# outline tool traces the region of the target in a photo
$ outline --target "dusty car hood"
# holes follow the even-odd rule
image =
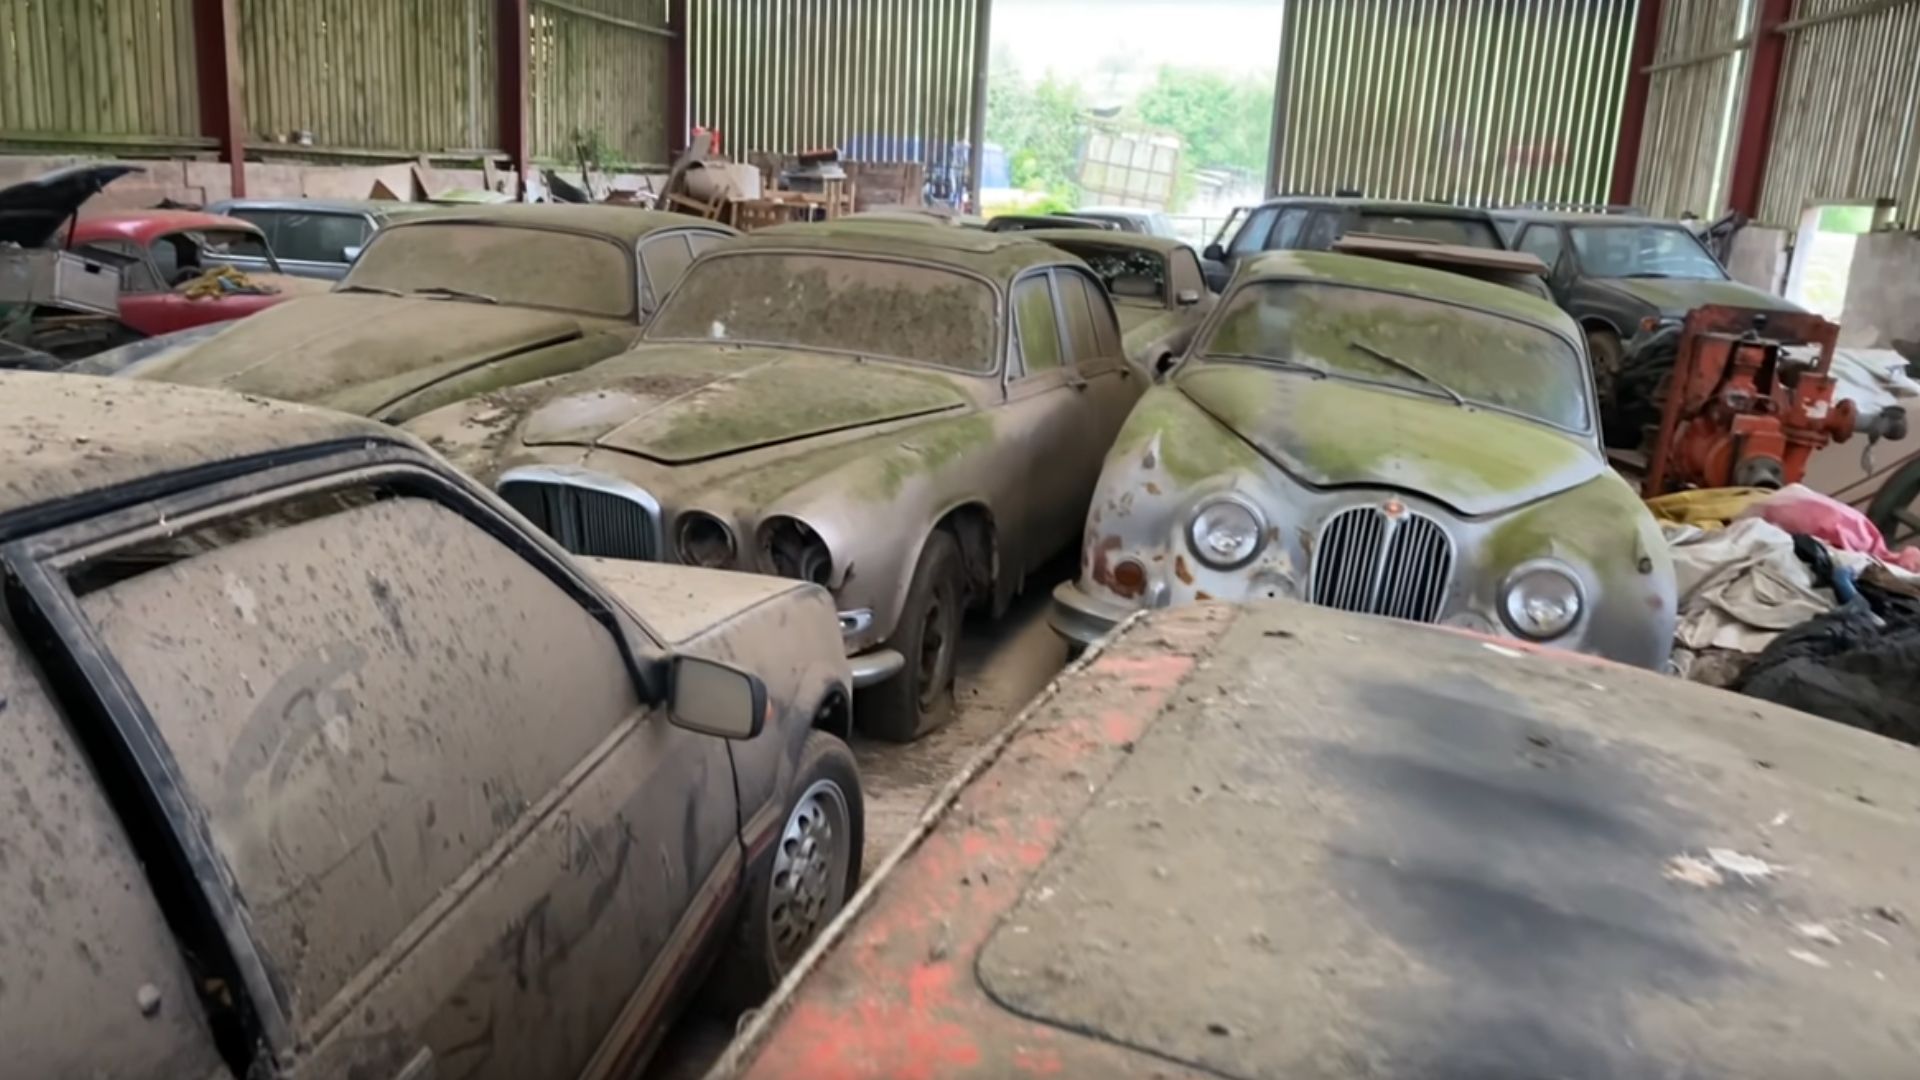
[[[1469,516],[1491,515],[1579,486],[1606,471],[1598,452],[1575,437],[1498,412],[1359,384],[1234,364],[1190,367],[1175,383],[1181,392],[1295,478],[1317,487],[1378,486],[1423,494]]]
[[[761,603],[809,587],[801,581],[739,572],[696,568],[673,564],[578,556],[575,560],[636,611],[643,612],[648,626],[670,644],[683,643]]]
[[[706,459],[779,443],[962,408],[969,400],[941,376],[845,358],[787,350],[704,346],[653,346],[636,350],[558,383],[555,394],[528,414],[520,435],[526,445],[575,445],[607,447],[674,465]]]
[[[1605,285],[1657,309],[1663,316],[1681,317],[1695,307],[1711,304],[1796,312],[1802,309],[1778,296],[1739,282],[1727,280],[1660,278],[1616,278],[1604,280]]]
[[[234,390],[302,403],[325,403],[352,387],[388,380],[418,370],[423,383],[446,374],[445,368],[468,366],[582,336],[581,322],[564,315],[521,308],[351,293],[292,298],[236,323],[204,344],[140,367],[137,378]]]

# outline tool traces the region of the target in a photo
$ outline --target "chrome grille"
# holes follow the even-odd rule
[[[1453,567],[1453,545],[1442,527],[1430,518],[1409,511],[1391,515],[1378,506],[1358,506],[1335,513],[1320,531],[1313,558],[1311,598],[1318,605],[1421,622],[1435,622],[1441,614]]]
[[[660,530],[657,513],[644,502],[605,491],[561,482],[506,479],[499,485],[499,493],[505,501],[571,553],[585,556],[656,561],[661,558]]]

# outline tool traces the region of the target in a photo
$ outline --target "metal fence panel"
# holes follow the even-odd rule
[[[1793,224],[1809,203],[1896,201],[1905,220],[1914,221],[1920,206],[1920,0],[1801,0],[1788,27],[1789,33],[1759,217],[1770,224]]]
[[[688,58],[692,123],[721,132],[725,149],[737,158],[754,151],[785,154],[835,145],[850,159],[944,165],[953,162],[966,142],[972,110],[976,0],[688,0]]]
[[[199,142],[199,103],[195,72],[191,0],[0,0],[0,137],[25,141],[90,141],[104,143]]]
[[[667,115],[673,35],[667,30],[667,0],[534,0],[530,7],[531,145],[534,156],[570,160],[577,156],[576,141],[596,142],[608,154],[628,164],[663,165],[669,155],[670,119]]]
[[[1667,0],[1650,75],[1647,114],[1634,192],[1635,203],[1660,216],[1676,216],[1686,210],[1711,218],[1725,204],[1728,172],[1748,59],[1754,0]]]
[[[287,141],[304,131],[316,147],[411,153],[496,147],[499,127],[494,106],[493,4],[486,0],[245,0],[240,6],[240,33],[249,125],[256,140]]]
[[[1373,197],[1442,199],[1472,203],[1605,202],[1618,133],[1638,0],[1291,0],[1286,7],[1271,187],[1277,192],[1327,194],[1351,187]]]

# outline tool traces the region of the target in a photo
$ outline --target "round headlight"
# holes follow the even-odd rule
[[[737,552],[733,531],[719,518],[701,511],[690,511],[679,515],[676,531],[676,545],[680,560],[684,564],[698,567],[719,569],[734,566]]]
[[[1223,497],[1204,502],[1195,512],[1189,526],[1189,542],[1195,556],[1208,566],[1224,570],[1237,568],[1249,562],[1260,550],[1265,524],[1259,512],[1249,504],[1237,498]]]
[[[773,574],[826,586],[831,579],[832,567],[831,555],[823,538],[803,521],[789,517],[773,517],[761,527],[759,535],[763,561]]]
[[[1577,624],[1583,611],[1584,601],[1581,584],[1569,569],[1552,561],[1538,561],[1521,565],[1508,576],[1502,597],[1501,610],[1508,627],[1522,637],[1538,641],[1547,641],[1564,635]]]

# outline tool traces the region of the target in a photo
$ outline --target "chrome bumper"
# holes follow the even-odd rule
[[[1096,599],[1087,595],[1071,580],[1055,587],[1048,620],[1053,630],[1067,640],[1084,647],[1098,642],[1117,624],[1133,613],[1132,608]]]
[[[904,657],[898,651],[882,648],[850,657],[849,662],[853,684],[856,689],[868,687],[887,680],[902,671],[905,665]]]

